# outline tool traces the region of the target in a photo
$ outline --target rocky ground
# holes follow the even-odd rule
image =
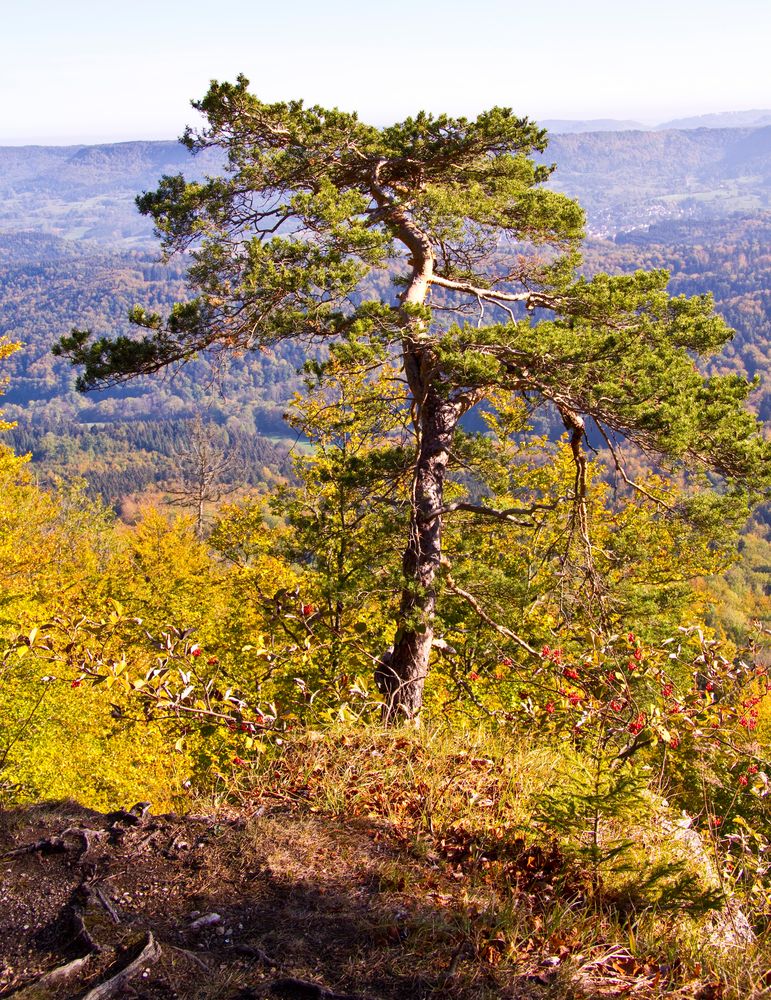
[[[174,998],[241,998],[271,996],[294,998],[410,998],[426,996],[541,996],[497,980],[492,964],[486,973],[460,973],[469,939],[452,907],[453,877],[434,863],[404,856],[378,827],[280,812],[248,820],[234,816],[154,816],[142,807],[102,815],[69,803],[0,813],[0,995],[35,1000],[75,997],[99,1000],[117,996],[167,1000]]]
[[[385,819],[377,810],[346,816],[318,811],[307,788],[295,794],[286,782],[280,795],[267,786],[244,801],[243,809],[196,815],[155,815],[144,803],[105,815],[68,802],[0,810],[0,996],[28,1000],[137,1000],[244,1000],[273,997],[289,1000],[413,1000],[441,997],[451,1000],[586,1000],[603,997],[710,999],[771,996],[771,979],[748,991],[730,990],[705,971],[697,977],[671,959],[636,956],[604,926],[598,913],[581,915],[581,889],[554,843],[530,844],[502,828],[474,836],[461,825],[417,837],[410,825]]]

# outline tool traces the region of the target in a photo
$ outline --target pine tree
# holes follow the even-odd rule
[[[473,120],[421,114],[381,130],[363,123],[354,115],[295,102],[265,104],[249,93],[245,77],[233,84],[214,82],[203,100],[194,104],[209,124],[182,139],[192,152],[220,149],[227,157],[224,175],[190,184],[181,176],[163,177],[157,189],[138,198],[139,209],[153,218],[166,254],[189,254],[188,279],[196,297],[175,306],[167,318],[136,308],[131,315],[143,337],[89,340],[89,331],[75,329],[56,349],[83,367],[79,388],[106,387],[190,358],[206,349],[249,350],[297,337],[312,342],[346,339],[365,364],[368,352],[386,349],[400,356],[415,433],[410,520],[403,558],[403,586],[394,644],[381,666],[390,717],[418,718],[432,648],[444,518],[453,511],[445,499],[445,477],[461,418],[495,390],[517,395],[557,412],[569,434],[576,469],[571,505],[576,524],[589,548],[584,445],[590,426],[626,476],[617,443],[625,438],[651,456],[713,472],[723,511],[769,481],[769,452],[744,404],[752,385],[737,376],[703,378],[697,358],[717,351],[732,334],[706,297],[669,297],[664,271],[586,279],[577,274],[584,216],[576,202],[543,186],[553,168],[536,161],[546,148],[546,132],[506,108],[493,108]],[[716,520],[708,492],[685,506],[694,517]],[[489,510],[478,504],[479,516],[523,518],[530,512]],[[383,278],[393,279],[398,294],[383,292]]]

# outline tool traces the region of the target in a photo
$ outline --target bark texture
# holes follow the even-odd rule
[[[434,386],[429,386],[424,396],[419,415],[420,438],[414,475],[409,540],[402,563],[405,582],[401,597],[399,630],[389,662],[382,665],[379,675],[387,697],[386,721],[418,721],[434,634],[433,624],[436,607],[436,575],[440,565],[442,549],[442,516],[436,513],[443,508],[444,481],[453,437],[462,409],[460,405],[443,398]]]
[[[434,618],[436,607],[436,575],[441,562],[442,516],[444,481],[454,433],[464,407],[443,394],[435,355],[423,321],[416,318],[409,308],[425,304],[435,272],[435,255],[430,239],[412,221],[402,207],[392,204],[376,182],[373,189],[375,197],[398,237],[411,253],[412,275],[402,298],[404,317],[403,352],[405,371],[413,400],[414,417],[418,438],[412,487],[409,539],[402,561],[404,580],[400,606],[399,625],[393,648],[381,660],[375,677],[386,700],[383,719],[387,722],[418,722],[434,635]]]

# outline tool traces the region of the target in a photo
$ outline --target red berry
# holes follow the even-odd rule
[[[314,606],[310,604],[303,604],[301,610],[303,616],[307,617],[313,614],[315,610]]]
[[[545,710],[548,714],[552,714],[554,712],[555,708],[554,703],[550,702],[545,705]]]

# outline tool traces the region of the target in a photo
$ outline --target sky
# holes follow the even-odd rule
[[[0,0],[0,144],[99,142],[176,137],[197,119],[189,100],[203,96],[211,79],[230,80],[244,72],[255,94],[267,101],[303,98],[306,102],[358,111],[362,118],[380,126],[421,110],[471,116],[489,105],[504,105],[535,119],[621,118],[651,123],[708,112],[771,108],[771,74],[767,65],[771,38],[771,0],[541,0],[390,0],[386,3],[345,0],[116,0]]]

